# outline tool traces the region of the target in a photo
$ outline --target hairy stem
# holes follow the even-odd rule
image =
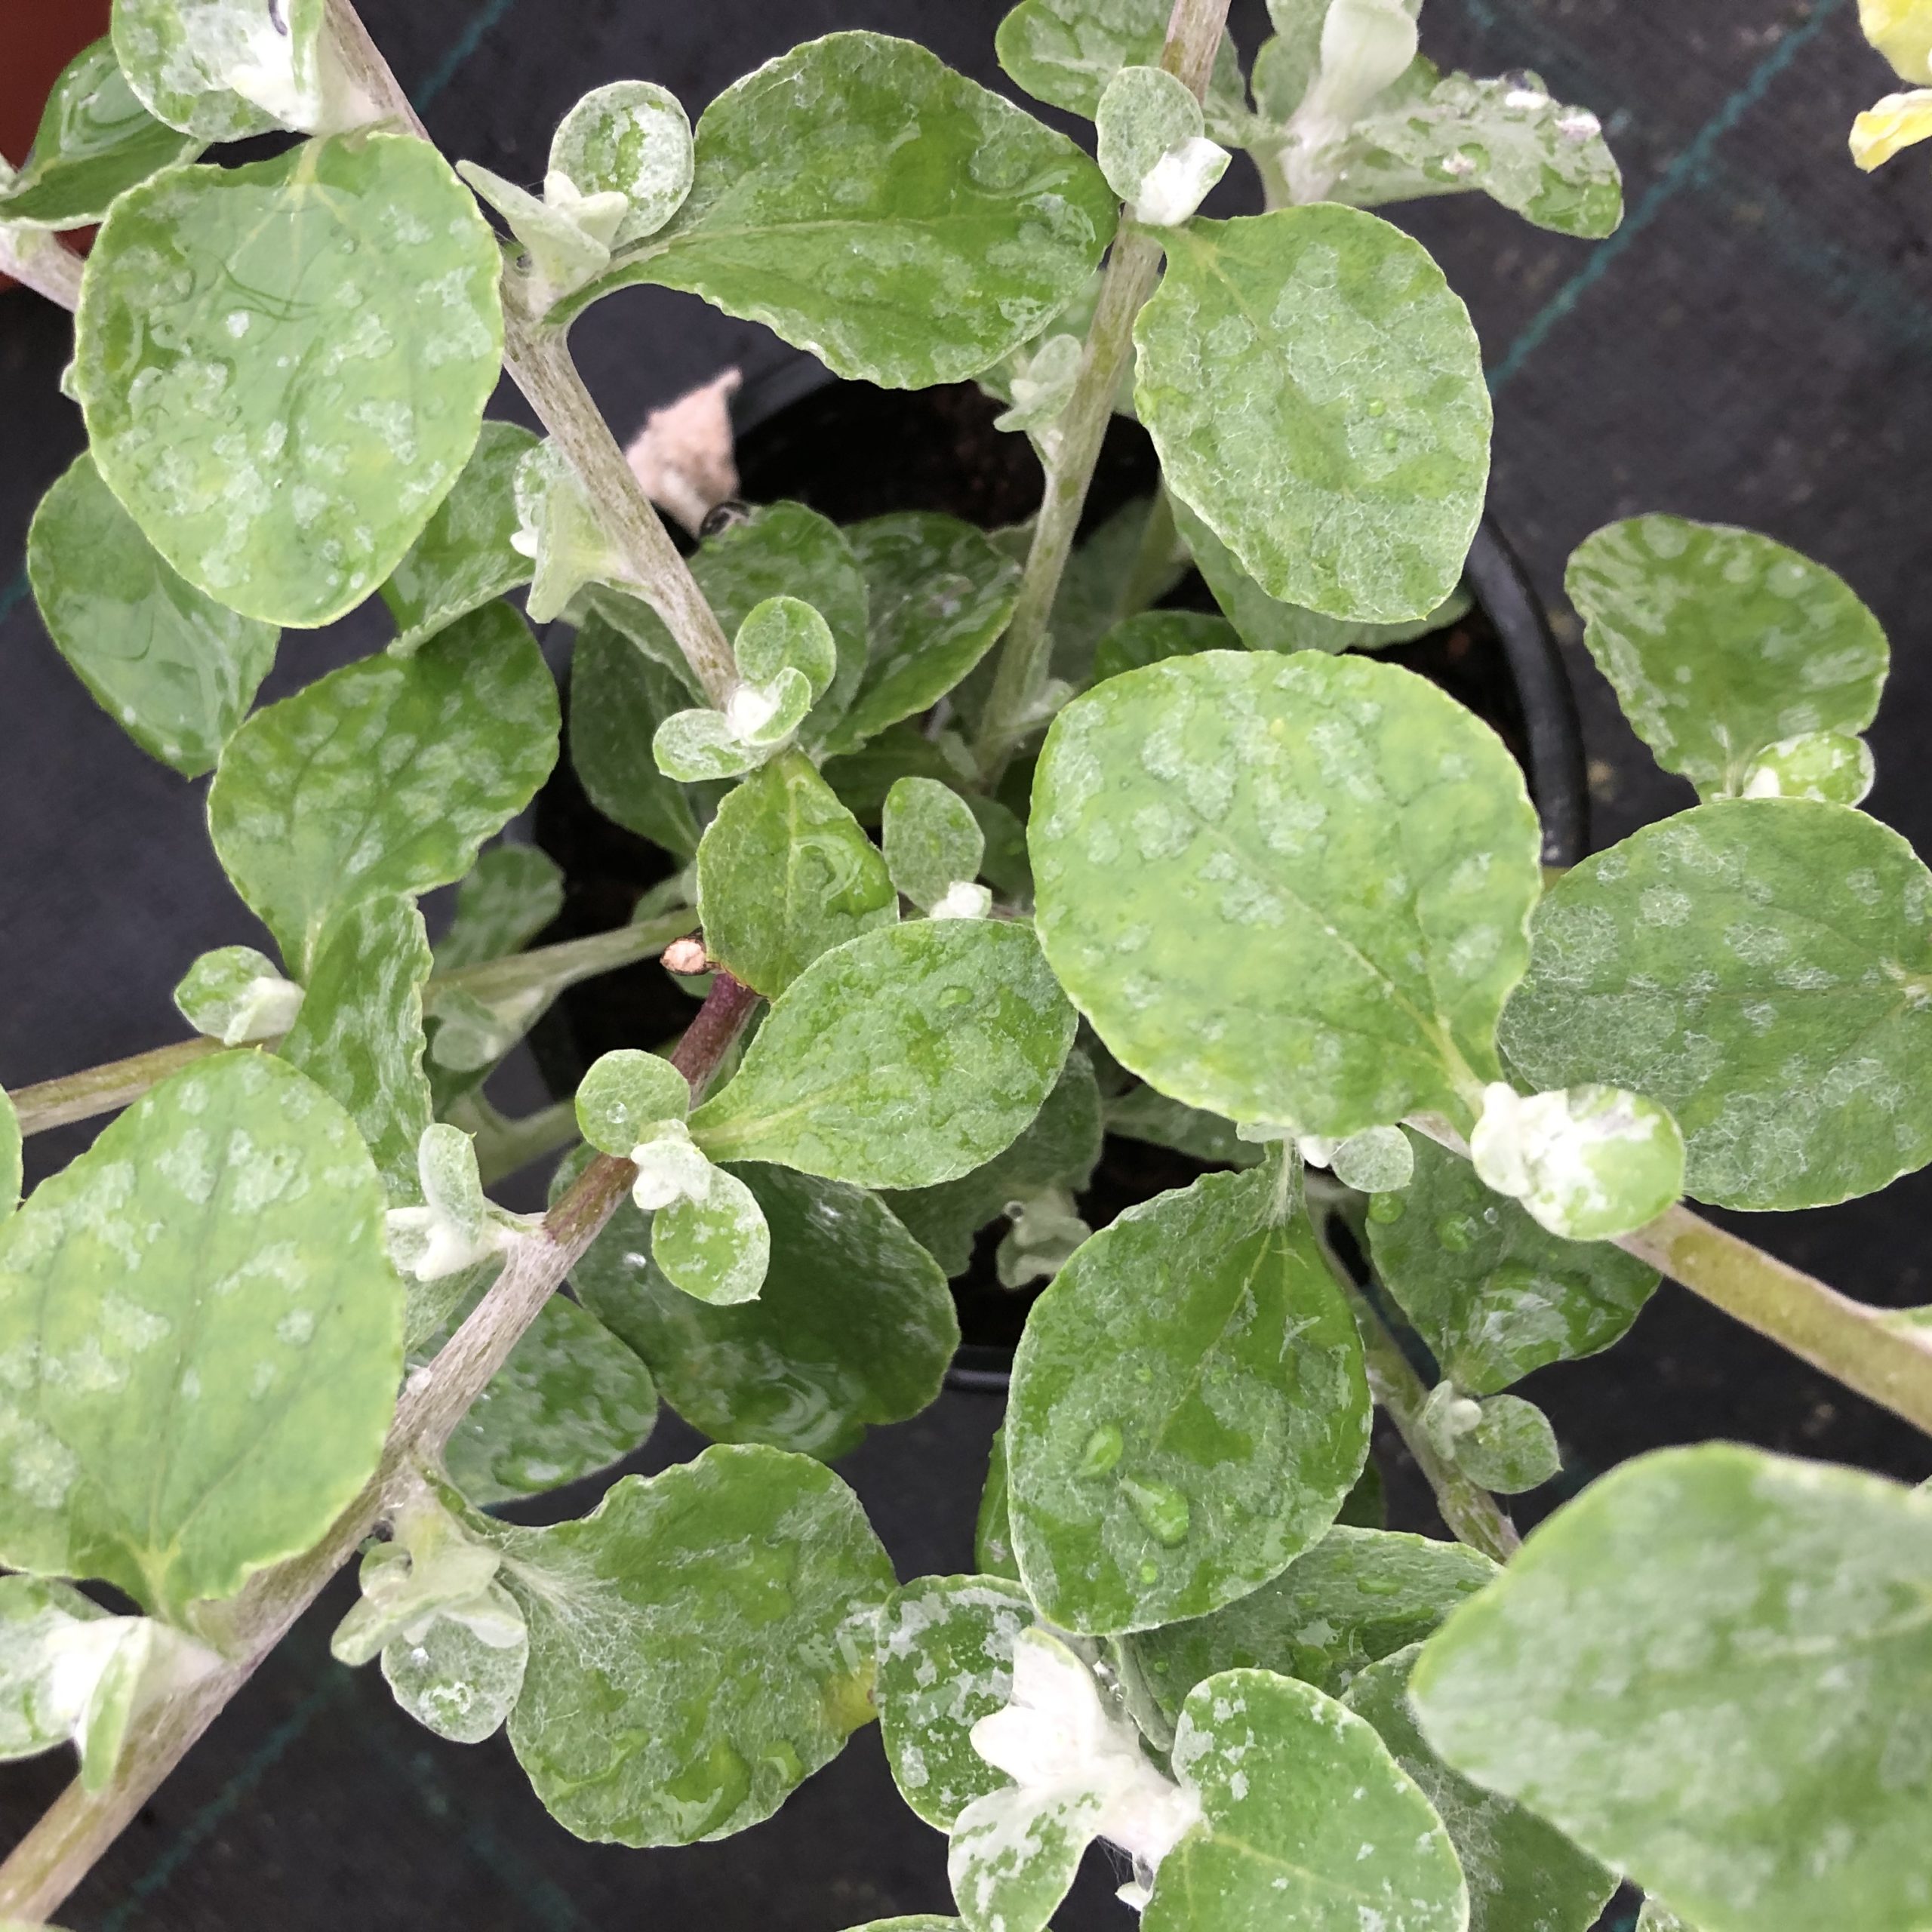
[[[575,468],[609,536],[645,598],[666,623],[706,694],[721,707],[738,679],[731,645],[576,371],[562,333],[544,329],[524,310],[514,272],[504,275],[505,366],[562,453]],[[356,89],[380,116],[398,122],[426,140],[427,131],[349,0],[328,0],[328,21],[335,57]]]
[[[71,312],[78,307],[83,266],[82,259],[50,232],[0,226],[0,272]]]
[[[228,1662],[207,1678],[146,1708],[135,1717],[112,1777],[97,1792],[72,1782],[0,1866],[0,1920],[39,1923],[58,1909],[92,1866],[401,1494],[415,1484],[417,1463],[438,1449],[614,1210],[635,1176],[629,1161],[605,1155],[596,1159],[531,1232],[517,1239],[495,1284],[434,1360],[405,1386],[376,1474],[320,1542],[303,1555],[257,1574],[220,1615]],[[672,1057],[699,1097],[756,1006],[757,995],[721,971],[703,1009]]]
[[[586,978],[646,958],[697,928],[696,913],[686,909],[608,931],[434,975],[426,986],[426,1004],[432,1008],[437,992],[459,990],[485,1002],[532,991],[559,992]],[[11,1095],[24,1136],[125,1108],[181,1068],[211,1054],[229,1050],[219,1041],[204,1037],[185,1041],[11,1091]]]
[[[1507,1562],[1520,1546],[1520,1537],[1497,1499],[1438,1454],[1422,1423],[1423,1412],[1429,1392],[1379,1313],[1326,1238],[1321,1215],[1313,1217],[1318,1244],[1349,1303],[1361,1335],[1371,1392],[1389,1416],[1429,1484],[1444,1522],[1459,1540],[1500,1562]]]
[[[1884,1312],[1852,1300],[1824,1283],[1712,1224],[1680,1204],[1617,1244],[1694,1293],[1860,1394],[1932,1435],[1932,1332],[1895,1324]]]
[[[1131,353],[1134,321],[1155,286],[1163,251],[1156,235],[1125,227],[1114,242],[1072,395],[1054,426],[1044,488],[1014,615],[1005,638],[976,748],[982,773],[989,782],[996,779],[1029,728],[1045,682],[1051,649],[1051,618],[1119,386]],[[1202,97],[1225,25],[1229,0],[1174,0],[1161,63]]]

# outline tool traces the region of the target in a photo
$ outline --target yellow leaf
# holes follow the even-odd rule
[[[1921,88],[1887,96],[1856,118],[1849,137],[1851,155],[1857,166],[1867,172],[1875,169],[1902,149],[1932,137],[1932,88]]]
[[[1859,0],[1860,25],[1869,42],[1887,59],[1901,77],[1913,82],[1932,82],[1932,0]]]

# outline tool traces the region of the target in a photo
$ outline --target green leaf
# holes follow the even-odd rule
[[[851,1492],[820,1464],[763,1447],[716,1447],[655,1478],[620,1479],[590,1517],[547,1529],[499,1528],[503,1580],[528,1618],[531,1650],[521,1696],[509,1724],[512,1746],[546,1807],[578,1837],[643,1847],[723,1837],[767,1818],[805,1777],[836,1755],[849,1733],[870,1719],[873,1619],[894,1583],[890,1561]]]
[[[1131,1641],[1133,1652],[1161,1711],[1173,1721],[1192,1687],[1219,1672],[1238,1667],[1263,1669],[1312,1684],[1330,1695],[1340,1697],[1366,1666],[1430,1634],[1457,1604],[1485,1586],[1497,1573],[1494,1563],[1463,1545],[1377,1529],[1336,1527],[1274,1579],[1211,1615],[1137,1633]]]
[[[713,1306],[733,1306],[757,1298],[768,1275],[770,1251],[769,1230],[755,1197],[742,1180],[727,1171],[709,1168],[702,1193],[684,1192],[657,1208],[651,1224],[651,1260],[666,1278],[689,1297]]]
[[[174,1004],[195,1031],[232,1046],[272,1041],[288,1032],[306,998],[303,987],[283,977],[267,957],[251,947],[231,945],[200,955],[174,991]]]
[[[1932,878],[1903,838],[1858,811],[1809,801],[1732,801],[1699,807],[1641,831],[1566,875],[1537,912],[1531,971],[1509,1008],[1503,1038],[1513,1068],[1539,1087],[1598,1079],[1632,1088],[1670,1109],[1684,1133],[1690,1194],[1725,1206],[1761,1210],[1823,1205],[1872,1192],[1932,1159],[1932,958],[1924,932]]]
[[[1094,654],[1093,678],[1095,682],[1171,657],[1242,648],[1241,636],[1232,625],[1223,618],[1192,612],[1163,610],[1143,612],[1123,620],[1104,634]]]
[[[316,125],[326,105],[323,50],[325,0],[288,0],[278,10],[251,0],[113,0],[112,47],[131,88],[161,121],[210,142],[233,140],[280,128],[307,128]]]
[[[1058,1080],[1032,1123],[1013,1143],[987,1163],[956,1180],[924,1188],[887,1192],[884,1198],[893,1211],[937,1260],[949,1278],[964,1275],[971,1263],[974,1237],[980,1229],[1009,1211],[1011,1204],[1057,1186],[1078,1193],[1085,1188],[1100,1155],[1102,1139],[1100,1100],[1091,1063],[1078,1049],[1069,1053]]]
[[[983,1574],[998,1577],[1017,1583],[1020,1581],[1018,1567],[1013,1556],[1009,1506],[1009,1491],[1003,1425],[995,1431],[990,1449],[988,1472],[976,1521],[974,1553],[976,1566]]]
[[[1378,217],[1329,204],[1164,231],[1168,271],[1136,323],[1137,408],[1156,445],[1170,491],[1208,524],[1267,595],[1340,618],[1390,622],[1427,617],[1455,589],[1484,504],[1491,415],[1477,340],[1466,309],[1422,245]]]
[[[883,805],[881,841],[892,884],[922,911],[931,912],[956,884],[977,880],[985,854],[986,838],[968,801],[942,782],[909,776],[896,781]]]
[[[804,755],[795,751],[781,754],[727,794],[700,845],[697,860],[698,903],[707,953],[745,984],[774,999],[826,949],[898,918],[897,898],[884,860]]]
[[[1469,1932],[1589,1932],[1617,1887],[1617,1877],[1523,1807],[1480,1787],[1444,1764],[1426,1743],[1408,1706],[1405,1687],[1420,1649],[1413,1646],[1369,1666],[1355,1676],[1343,1701],[1373,1726],[1399,1766],[1415,1783],[1443,1820],[1454,1845],[1470,1894]]]
[[[693,143],[688,119],[678,99],[663,87],[635,80],[616,82],[592,90],[578,101],[558,125],[549,152],[549,168],[565,176],[581,194],[623,193],[630,206],[611,237],[614,248],[652,235],[672,217],[690,191],[693,177]]]
[[[895,1781],[909,1807],[927,1823],[949,1831],[966,1804],[1004,1786],[1005,1777],[974,1752],[968,1734],[977,1719],[1006,1706],[1012,1691],[1013,1644],[1020,1631],[1033,1623],[1033,1611],[1023,1589],[994,1577],[922,1577],[894,1592],[881,1613],[875,1700],[879,1710],[882,1743]]]
[[[657,1398],[649,1371],[635,1354],[590,1313],[570,1300],[556,1296],[545,1304],[506,1361],[457,1426],[444,1452],[448,1475],[469,1500],[480,1508],[515,1497],[537,1494],[592,1474],[635,1451],[651,1434]]]
[[[23,1143],[17,1114],[11,1098],[0,1090],[0,1221],[15,1210],[20,1199],[23,1176]]]
[[[326,923],[358,900],[386,892],[413,894],[464,877],[480,846],[528,802],[555,761],[558,712],[555,687],[533,638],[515,611],[497,604],[457,622],[408,660],[379,654],[344,667],[251,717],[229,742],[209,795],[209,823],[217,851],[237,891],[269,928],[291,966],[306,973]]]
[[[1176,1773],[1198,1792],[1203,1818],[1161,1862],[1142,1923],[1147,1932],[1262,1932],[1290,1924],[1308,1932],[1463,1932],[1468,1923],[1468,1894],[1450,1837],[1433,1807],[1367,1722],[1309,1685],[1260,1671],[1227,1671],[1196,1687],[1183,1708],[1171,1757]]]
[[[443,973],[504,958],[521,950],[554,920],[563,906],[564,888],[562,871],[547,854],[535,846],[503,844],[485,851],[458,886],[456,910],[451,924],[435,949],[437,968]]]
[[[955,1918],[927,1914],[918,1914],[869,1921],[863,1926],[851,1928],[851,1932],[952,1932],[964,1922]],[[0,1923],[0,1932],[11,1932],[11,1929]]]
[[[1610,1346],[1626,1331],[1657,1284],[1657,1271],[1607,1243],[1569,1241],[1545,1232],[1518,1204],[1484,1187],[1467,1161],[1412,1133],[1417,1170],[1404,1192],[1379,1196],[1369,1212],[1368,1237],[1377,1272],[1426,1342],[1445,1377],[1474,1395],[1491,1395],[1549,1363],[1586,1357]]]
[[[1035,780],[1029,843],[1037,884],[1038,933],[1057,975],[1118,1060],[1173,1097],[1238,1121],[1290,1123],[1336,1138],[1423,1109],[1457,1113],[1475,1099],[1473,1077],[1493,1078],[1496,1019],[1527,958],[1525,921],[1540,889],[1537,824],[1514,761],[1487,727],[1419,676],[1364,659],[1305,653],[1178,658],[1111,680],[1067,706],[1051,727]]]
[[[276,158],[232,168],[173,169],[128,191],[114,204],[90,257],[77,321],[73,381],[100,475],[169,564],[198,588],[245,615],[288,626],[320,626],[349,611],[395,570],[470,457],[500,365],[500,251],[472,200],[432,146],[410,136],[368,133],[303,143]]]
[[[433,1117],[429,1088],[423,1069],[423,990],[433,964],[421,915],[408,897],[386,894],[349,905],[322,931],[300,1012],[279,1050],[281,1055],[345,1108],[368,1146],[392,1204],[419,1201],[418,1143]]]
[[[144,749],[191,778],[213,768],[274,660],[278,634],[275,626],[238,616],[189,584],[160,556],[101,480],[91,457],[84,451],[48,491],[35,513],[28,534],[27,569],[37,605],[52,639],[94,697]]]
[[[871,656],[850,712],[826,741],[830,753],[849,752],[892,724],[928,709],[971,672],[1006,628],[1017,600],[1020,568],[975,528],[952,518],[931,512],[909,512],[880,517],[851,528],[846,534],[866,580],[869,598]]]
[[[683,787],[660,774],[652,754],[652,742],[660,724],[683,707],[689,696],[678,678],[636,647],[600,614],[588,617],[574,644],[570,676],[570,754],[573,768],[592,805],[612,821],[688,860],[697,850],[700,829]]]
[[[398,630],[389,648],[400,655],[411,652],[451,622],[531,580],[533,563],[511,543],[520,526],[513,482],[520,462],[539,442],[530,431],[507,422],[486,420],[472,451],[452,487],[380,591]]]
[[[1524,1400],[1505,1393],[1477,1403],[1458,1393],[1453,1383],[1444,1383],[1432,1392],[1423,1411],[1423,1423],[1442,1455],[1463,1470],[1475,1484],[1500,1494],[1515,1495],[1534,1489],[1553,1478],[1561,1468],[1561,1458],[1552,1426],[1540,1408]]]
[[[1240,1140],[1232,1123],[1220,1116],[1184,1105],[1144,1084],[1105,1104],[1104,1123],[1107,1132],[1168,1149],[1211,1164],[1238,1168],[1253,1167],[1263,1158],[1263,1149],[1256,1143]]]
[[[1168,226],[1191,215],[1228,165],[1229,155],[1205,140],[1203,108],[1185,82],[1159,66],[1131,65],[1120,69],[1109,82],[1096,109],[1097,158],[1110,185],[1141,220]]]
[[[1655,1453],[1623,1465],[1539,1527],[1501,1577],[1428,1642],[1410,1681],[1410,1700],[1429,1745],[1460,1773],[1533,1809],[1589,1852],[1669,1898],[1709,1932],[1886,1932],[1921,1920],[1925,1908],[1924,1820],[1932,1772],[1924,1740],[1932,1654],[1924,1583],[1932,1557],[1932,1500],[1863,1473],[1715,1444]]]
[[[921,1187],[969,1172],[1010,1144],[1037,1113],[1072,1044],[1074,1020],[1029,928],[1014,921],[927,921],[880,928],[820,955],[773,1006],[733,1079],[691,1117],[692,1134],[713,1161],[761,1158],[865,1186]]]
[[[1201,518],[1177,498],[1171,503],[1174,521],[1209,589],[1247,648],[1278,651],[1373,650],[1413,640],[1451,623],[1468,611],[1470,601],[1467,592],[1460,586],[1434,609],[1422,617],[1391,623],[1364,622],[1332,617],[1271,598],[1251,577],[1239,561]]]
[[[56,230],[85,226],[102,220],[115,196],[162,170],[195,157],[202,142],[156,121],[146,112],[121,72],[111,42],[104,37],[81,51],[63,69],[48,97],[31,151],[19,172],[0,194],[0,220]]]
[[[695,292],[728,313],[763,322],[841,374],[894,387],[918,387],[968,377],[1030,339],[1079,291],[1113,233],[1118,210],[1098,171],[1071,143],[909,42],[872,33],[832,33],[770,62],[713,100],[698,124],[693,190],[672,222],[552,314],[559,321],[613,289],[640,281]]]
[[[828,623],[811,605],[794,596],[781,595],[766,598],[754,607],[736,630],[734,655],[741,675],[754,684],[767,686],[789,671],[796,671],[807,679],[814,703],[826,694],[838,667],[837,648]]]
[[[402,1293],[383,1250],[383,1191],[349,1117],[312,1084],[278,1060],[242,1051],[200,1060],[146,1095],[0,1226],[0,1561],[37,1574],[100,1577],[176,1623],[196,1599],[230,1596],[252,1572],[312,1546],[376,1467],[401,1367]]]
[[[577,1127],[591,1146],[625,1158],[663,1121],[681,1121],[689,1112],[691,1089],[684,1074],[669,1060],[638,1049],[623,1048],[603,1054],[586,1072],[574,1098]]]
[[[764,1164],[746,1163],[732,1171],[755,1198],[770,1229],[771,1263],[758,1298],[734,1306],[710,1306],[673,1287],[652,1263],[647,1219],[626,1201],[576,1266],[572,1279],[585,1304],[651,1367],[664,1399],[688,1423],[718,1441],[758,1443],[832,1460],[857,1446],[869,1426],[905,1420],[934,1401],[958,1341],[957,1319],[940,1271],[874,1195]]]
[[[1765,537],[1731,528],[1657,515],[1629,519],[1598,530],[1571,555],[1564,586],[1585,622],[1585,641],[1632,724],[1664,768],[1690,779],[1703,801],[1750,793],[1768,752],[1782,740],[1821,734],[1856,736],[1875,715],[1890,659],[1886,638],[1875,617],[1835,574]]]
[[[481,1743],[501,1727],[518,1700],[527,1665],[528,1637],[521,1610],[500,1586],[492,1584],[468,1601],[432,1612],[420,1629],[414,1629],[386,1644],[381,1654],[382,1673],[401,1709],[439,1737],[461,1743]]]
[[[1001,69],[1034,98],[1092,120],[1109,83],[1124,66],[1158,66],[1171,10],[1167,0],[1023,0],[1003,19],[995,39]],[[1205,103],[1208,131],[1218,140],[1238,146],[1244,137],[1250,118],[1238,58],[1232,42],[1224,32],[1218,48]]]
[[[1594,113],[1554,100],[1534,74],[1479,80],[1457,72],[1435,80],[1426,91],[1376,107],[1358,122],[1340,152],[1340,176],[1331,192],[1337,201],[1364,207],[1430,195],[1478,189],[1540,227],[1571,235],[1600,239],[1616,230],[1623,215],[1620,172]]]
[[[1674,1912],[1655,1896],[1645,1897],[1636,1923],[1635,1932],[1698,1932],[1698,1929]]]
[[[1006,1428],[1012,1523],[1020,1574],[1042,1615],[1066,1629],[1103,1632],[1143,1629],[1205,1614],[1254,1590],[1324,1534],[1360,1472],[1367,1452],[1371,1405],[1355,1324],[1303,1220],[1272,1224],[1273,1174],[1211,1176],[1128,1212],[1080,1247],[1035,1304],[1017,1354]]]

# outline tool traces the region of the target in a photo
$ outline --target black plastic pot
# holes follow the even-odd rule
[[[743,493],[752,502],[798,500],[842,525],[897,509],[940,510],[991,529],[1024,520],[1038,504],[1041,475],[1026,439],[992,429],[996,406],[969,384],[901,392],[832,380],[814,363],[789,364],[741,393],[736,413]],[[1377,655],[1426,675],[1494,726],[1521,764],[1543,823],[1545,863],[1571,866],[1588,851],[1587,793],[1580,728],[1568,678],[1540,602],[1503,534],[1485,517],[1466,566],[1475,608],[1453,626]],[[668,857],[595,814],[565,765],[537,803],[536,837],[565,869],[565,908],[547,937],[565,938],[623,924],[640,892],[672,869]],[[585,983],[566,992],[532,1035],[533,1050],[553,1091],[568,1096],[592,1060],[612,1048],[662,1041],[685,1023],[696,1007],[654,961]],[[1001,1223],[981,1235],[971,1269],[953,1284],[964,1338],[948,1380],[956,1387],[1004,1390],[1018,1334],[1037,1290],[1011,1291],[999,1285],[992,1266]],[[1081,1208],[1091,1226],[1102,1226],[1128,1205],[1195,1179],[1202,1164],[1167,1150],[1110,1137]],[[1137,424],[1116,418],[1105,445],[1087,510],[1089,528],[1152,489],[1158,474],[1150,442]],[[1190,577],[1169,601],[1212,609],[1204,586]]]

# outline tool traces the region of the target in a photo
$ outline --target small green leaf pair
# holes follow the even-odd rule
[[[694,709],[676,712],[659,725],[651,743],[659,771],[681,783],[736,777],[768,761],[792,738],[814,703],[829,688],[838,665],[838,651],[829,626],[817,611],[797,598],[783,595],[768,598],[751,610],[738,629],[733,647],[740,681],[728,696],[723,710]]]
[[[540,198],[473,162],[459,162],[457,171],[506,221],[528,254],[537,286],[535,300],[545,307],[593,279],[610,266],[613,255],[654,234],[670,220],[691,190],[693,177],[692,139],[688,119],[674,95],[654,84],[633,81],[610,83],[586,94],[567,115],[554,135]]]
[[[361,1596],[331,1637],[331,1651],[339,1663],[356,1667],[380,1655],[382,1672],[402,1709],[438,1735],[460,1743],[479,1743],[502,1727],[520,1694],[529,1654],[528,1632],[522,1610],[497,1580],[500,1553],[469,1535],[455,1518],[426,1495],[395,1515],[390,1540],[373,1545],[363,1556],[359,1577]]]
[[[622,1049],[603,1055],[586,1074],[575,1100],[579,1127],[592,1146],[632,1161],[638,1171],[631,1191],[635,1206],[651,1216],[651,1258],[667,1280],[701,1300],[724,1306],[756,1297],[764,1283],[770,1257],[770,1232],[757,1199],[740,1178],[715,1165],[694,1141],[685,1122],[691,1094],[685,1076],[669,1062],[637,1049]]]
[[[1158,66],[1124,66],[1109,81],[1097,106],[1097,155],[1102,171],[1135,221],[1160,229],[1175,226],[1190,218],[1229,165],[1228,151],[1205,137],[1203,109],[1191,90],[1176,76]]]

